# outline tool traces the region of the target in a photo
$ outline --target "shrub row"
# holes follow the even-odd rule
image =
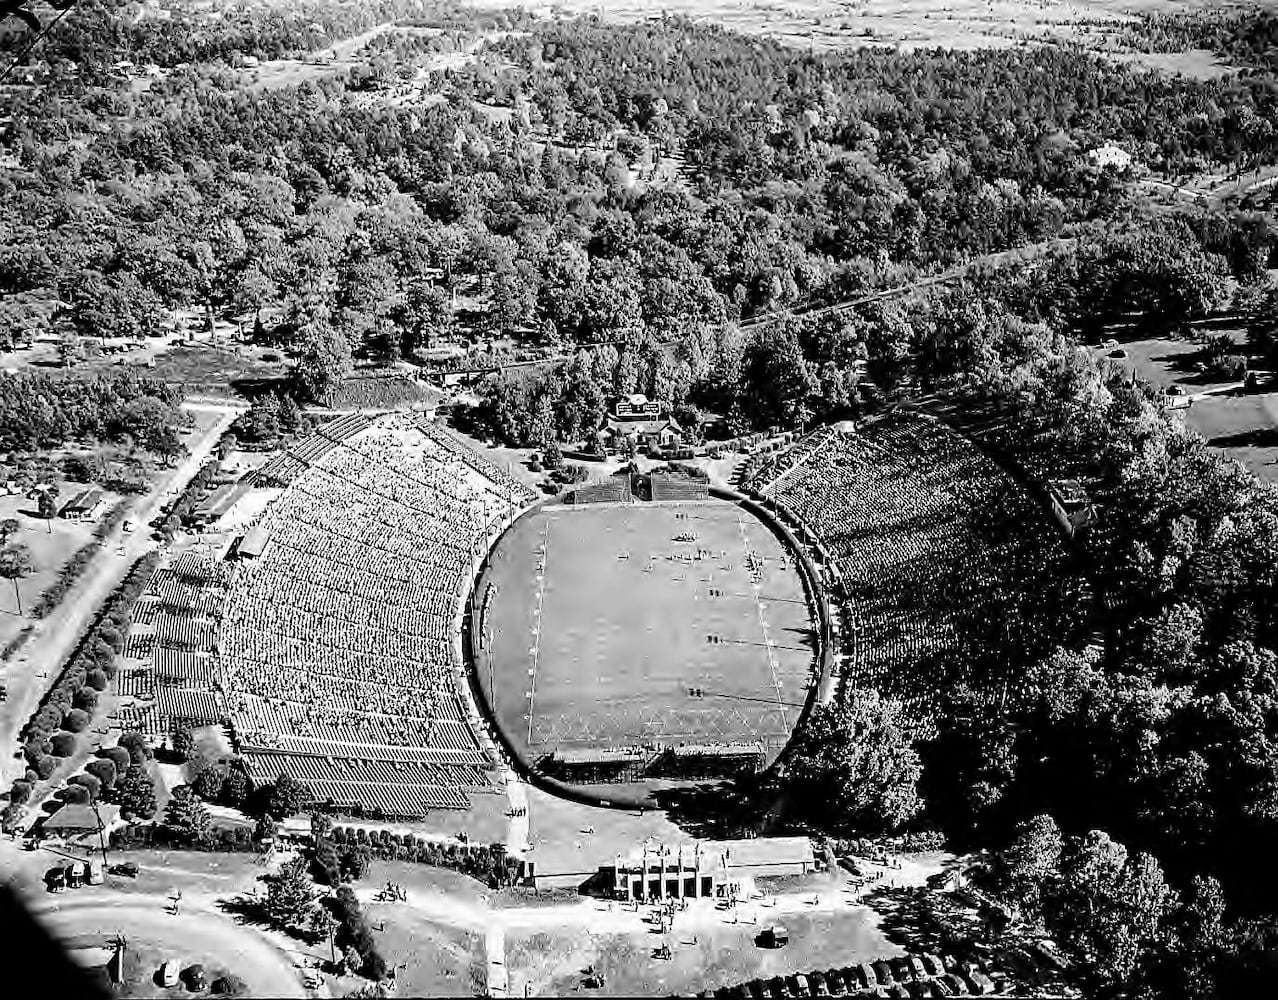
[[[116,656],[122,649],[130,624],[130,609],[151,578],[159,558],[158,553],[151,553],[138,560],[106,604],[69,659],[62,673],[24,729],[24,753],[31,770],[39,781],[47,780],[56,768],[58,759],[73,756],[78,746],[80,733],[87,728],[97,707],[99,696],[116,673]],[[121,773],[130,763],[127,734],[117,749],[124,757],[123,763],[115,762]],[[140,745],[134,753],[150,754],[139,735]],[[4,818],[8,822],[14,818],[10,813]]]
[[[149,848],[155,846],[178,846],[190,850],[225,853],[230,852],[252,852],[258,849],[253,837],[253,830],[244,826],[211,826],[208,839],[199,839],[192,843],[183,842],[179,845],[170,843],[166,835],[166,828],[159,824],[139,823],[120,827],[111,832],[110,841],[112,847],[124,850]]]
[[[409,861],[457,871],[472,877],[494,888],[510,886],[518,879],[520,862],[506,854],[504,844],[482,845],[460,844],[435,841],[408,834],[397,834],[384,830],[336,826],[329,835],[339,851],[343,845],[367,846],[372,855],[387,860]]]
[[[34,631],[29,624],[9,640],[0,651],[0,663],[5,663],[12,659],[29,640]]]
[[[56,608],[86,569],[102,546],[101,540],[96,538],[75,551],[67,562],[60,569],[57,577],[41,594],[32,607],[32,614],[37,618],[43,618]]]

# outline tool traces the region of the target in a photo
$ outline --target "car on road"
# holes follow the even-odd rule
[[[123,877],[134,878],[138,876],[140,869],[136,862],[129,861],[112,865],[109,870],[110,874]]]
[[[1126,350],[1118,348],[1108,352],[1107,357],[1115,359],[1124,359],[1128,357]]]

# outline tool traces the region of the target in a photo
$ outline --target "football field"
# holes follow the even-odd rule
[[[522,519],[499,543],[481,587],[484,645],[475,651],[479,683],[507,737],[534,761],[558,747],[609,747],[696,742],[750,741],[764,745],[769,759],[782,748],[800,715],[814,661],[812,621],[800,576],[783,544],[765,525],[730,502],[608,505],[546,508]]]

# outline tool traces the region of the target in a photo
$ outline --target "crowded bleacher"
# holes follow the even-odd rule
[[[305,779],[317,799],[337,807],[406,817],[441,808],[466,808],[468,792],[489,788],[480,737],[464,698],[465,682],[458,641],[461,604],[479,560],[506,525],[535,498],[533,492],[431,424],[398,415],[328,437],[331,447],[306,448],[300,459],[305,466],[263,516],[269,540],[258,559],[241,563],[228,597],[218,637],[218,651],[235,735],[254,774],[268,779],[275,768]]]
[[[927,701],[931,667],[957,652],[956,615],[969,614],[976,603],[967,598],[994,580],[1008,579],[1008,562],[1025,558],[1024,533],[1050,539],[1050,529],[1030,498],[972,444],[931,417],[902,412],[867,421],[854,431],[823,428],[796,442],[792,448],[754,467],[742,486],[771,500],[812,535],[813,546],[832,562],[827,583],[843,609],[840,667],[846,685],[874,687],[921,704]]]

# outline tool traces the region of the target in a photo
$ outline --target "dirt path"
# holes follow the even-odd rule
[[[166,897],[92,893],[80,890],[73,894],[64,894],[32,904],[33,914],[56,935],[65,939],[101,934],[104,940],[118,933],[172,953],[184,965],[196,959],[215,960],[245,980],[250,995],[298,998],[308,997],[290,958],[274,943],[250,926],[237,924],[208,905],[198,905],[195,899],[184,895],[182,913],[175,917],[164,910],[170,901]]]
[[[0,707],[0,781],[5,787],[25,769],[25,762],[11,753],[22,729],[56,679],[61,666],[100,607],[137,559],[157,546],[147,525],[173,496],[178,494],[206,461],[224,430],[234,419],[236,410],[218,407],[216,419],[185,443],[190,454],[162,477],[132,511],[130,518],[138,527],[126,536],[118,526],[107,538],[77,583],[50,615],[34,625],[31,639],[3,674],[9,697]],[[198,412],[205,407],[187,407]]]

